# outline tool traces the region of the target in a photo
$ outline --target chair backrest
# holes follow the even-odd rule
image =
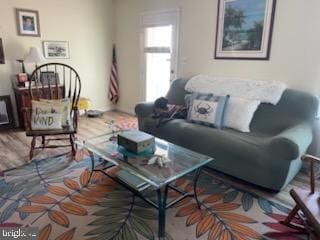
[[[317,179],[315,171],[315,164],[320,164],[320,158],[310,155],[307,154],[303,156],[302,157],[301,159],[305,161],[310,162],[310,190],[311,194],[315,193],[316,183],[316,179]]]
[[[80,96],[81,88],[81,82],[80,77],[76,70],[70,66],[60,63],[48,63],[37,67],[32,73],[29,79],[29,93],[32,101],[33,100],[47,99],[51,100],[69,98],[71,103],[70,118],[75,119],[72,123],[75,128],[77,127],[77,123],[76,119],[77,117],[78,111],[77,107]]]

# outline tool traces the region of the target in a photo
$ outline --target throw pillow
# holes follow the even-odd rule
[[[35,101],[33,99],[32,103],[32,107],[31,126],[32,130],[51,130],[62,129],[62,117],[63,105],[61,104],[50,104],[45,102]]]
[[[63,106],[62,115],[62,126],[70,126],[70,121],[71,123],[70,116],[71,106],[71,102],[69,98],[66,98],[62,99],[52,100],[44,99],[40,99],[40,102],[45,102],[51,104],[61,104]]]
[[[215,96],[212,94],[208,94],[194,93],[186,96],[186,101],[188,109],[188,115],[187,117],[188,121],[212,127],[220,128],[223,126],[224,118],[225,107],[228,100],[229,96]]]
[[[224,122],[224,127],[226,127],[234,129],[243,132],[250,132],[250,124],[254,115],[254,114],[258,107],[261,101],[242,99],[244,98],[233,97],[231,96],[226,106]]]

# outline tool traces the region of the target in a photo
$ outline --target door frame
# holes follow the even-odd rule
[[[140,20],[140,52],[139,50],[140,56],[140,75],[142,90],[142,95],[140,101],[145,101],[147,95],[146,90],[147,92],[146,85],[146,60],[144,50],[144,46],[145,34],[144,30],[146,27],[150,27],[163,26],[173,24],[173,33],[172,38],[173,37],[172,47],[174,51],[171,58],[171,68],[174,72],[171,76],[170,83],[177,78],[179,71],[178,67],[179,67],[178,61],[179,57],[179,47],[180,25],[180,11],[179,7],[174,9],[170,9],[151,11],[146,11],[141,13]],[[168,19],[162,18],[166,16]]]

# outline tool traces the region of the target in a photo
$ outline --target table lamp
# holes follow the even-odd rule
[[[35,64],[35,68],[37,68],[37,64],[42,62],[46,60],[45,59],[42,54],[38,47],[30,47],[29,52],[25,55],[24,60],[25,63],[33,63]]]
[[[21,63],[22,67],[22,69],[21,73],[26,73],[25,69],[24,60],[22,59],[17,59],[19,60],[15,60],[20,63]]]

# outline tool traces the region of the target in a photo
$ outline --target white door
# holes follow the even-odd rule
[[[177,55],[178,33],[178,22],[179,12],[176,10],[170,10],[172,11],[152,12],[144,13],[142,16],[142,35],[141,39],[142,53],[142,78],[144,82],[145,90],[145,101],[153,101],[162,96],[165,96],[170,86],[171,81],[175,79],[177,70]]]

